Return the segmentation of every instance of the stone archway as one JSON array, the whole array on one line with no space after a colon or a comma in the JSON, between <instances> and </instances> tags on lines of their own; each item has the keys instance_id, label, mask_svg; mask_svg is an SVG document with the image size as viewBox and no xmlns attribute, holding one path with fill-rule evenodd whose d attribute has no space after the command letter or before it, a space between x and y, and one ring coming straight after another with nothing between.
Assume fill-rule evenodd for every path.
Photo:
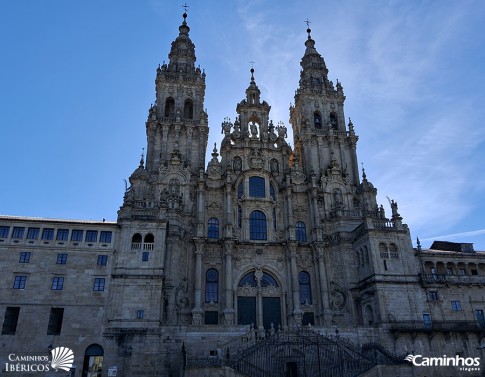
<instances>
[{"instance_id":1,"label":"stone archway","mask_svg":"<svg viewBox=\"0 0 485 377\"><path fill-rule=\"evenodd\" d=\"M261 330L271 331L271 329L276 330L282 326L282 290L280 284L273 275L266 271L260 270L254 270L246 273L240 280L237 289L237 323L240 325L252 325Z\"/></svg>"}]
</instances>

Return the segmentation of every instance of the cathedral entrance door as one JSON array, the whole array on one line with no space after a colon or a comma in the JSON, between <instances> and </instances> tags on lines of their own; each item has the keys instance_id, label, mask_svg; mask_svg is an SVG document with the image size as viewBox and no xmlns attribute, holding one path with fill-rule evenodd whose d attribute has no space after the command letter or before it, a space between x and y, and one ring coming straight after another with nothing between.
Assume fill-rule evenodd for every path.
<instances>
[{"instance_id":1,"label":"cathedral entrance door","mask_svg":"<svg viewBox=\"0 0 485 377\"><path fill-rule=\"evenodd\" d=\"M238 297L238 316L237 320L239 325L250 325L257 326L256 313L256 297Z\"/></svg>"},{"instance_id":2,"label":"cathedral entrance door","mask_svg":"<svg viewBox=\"0 0 485 377\"><path fill-rule=\"evenodd\" d=\"M263 297L263 325L265 329L271 329L271 323L276 331L281 324L281 310L280 297Z\"/></svg>"},{"instance_id":3,"label":"cathedral entrance door","mask_svg":"<svg viewBox=\"0 0 485 377\"><path fill-rule=\"evenodd\" d=\"M270 331L272 323L275 331L282 325L282 317L281 300L282 292L280 286L275 278L267 272L259 270L248 273L242 277L238 285L237 296L237 323L240 325L249 325L253 324L256 328L263 328Z\"/></svg>"}]
</instances>

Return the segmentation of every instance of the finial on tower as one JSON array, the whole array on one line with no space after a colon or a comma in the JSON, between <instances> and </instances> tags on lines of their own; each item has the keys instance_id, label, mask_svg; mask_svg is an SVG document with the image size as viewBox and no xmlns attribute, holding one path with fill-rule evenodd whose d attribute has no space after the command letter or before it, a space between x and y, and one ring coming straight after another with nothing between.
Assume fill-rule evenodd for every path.
<instances>
[{"instance_id":1,"label":"finial on tower","mask_svg":"<svg viewBox=\"0 0 485 377\"><path fill-rule=\"evenodd\" d=\"M187 14L187 10L189 6L185 3L184 5L181 6L184 8L183 19L184 17L184 23L186 22Z\"/></svg>"},{"instance_id":2,"label":"finial on tower","mask_svg":"<svg viewBox=\"0 0 485 377\"><path fill-rule=\"evenodd\" d=\"M255 62L253 61L248 62L251 64L251 70L250 68L251 76L251 81L254 81L254 66Z\"/></svg>"},{"instance_id":3,"label":"finial on tower","mask_svg":"<svg viewBox=\"0 0 485 377\"><path fill-rule=\"evenodd\" d=\"M140 167L144 167L144 148L142 148L142 152L140 162Z\"/></svg>"},{"instance_id":4,"label":"finial on tower","mask_svg":"<svg viewBox=\"0 0 485 377\"><path fill-rule=\"evenodd\" d=\"M363 180L366 180L366 175L364 165L362 162L362 174Z\"/></svg>"},{"instance_id":5,"label":"finial on tower","mask_svg":"<svg viewBox=\"0 0 485 377\"><path fill-rule=\"evenodd\" d=\"M308 18L304 21L307 25L307 29L308 37L309 40L311 37L311 30L309 26L311 22L308 19Z\"/></svg>"}]
</instances>

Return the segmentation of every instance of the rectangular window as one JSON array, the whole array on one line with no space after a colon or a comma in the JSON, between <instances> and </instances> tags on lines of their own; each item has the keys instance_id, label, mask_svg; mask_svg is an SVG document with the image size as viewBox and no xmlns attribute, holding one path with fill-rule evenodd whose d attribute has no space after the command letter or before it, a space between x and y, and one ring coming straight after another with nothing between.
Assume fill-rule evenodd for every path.
<instances>
[{"instance_id":1,"label":"rectangular window","mask_svg":"<svg viewBox=\"0 0 485 377\"><path fill-rule=\"evenodd\" d=\"M51 289L54 290L61 290L63 289L64 277L53 277Z\"/></svg>"},{"instance_id":2,"label":"rectangular window","mask_svg":"<svg viewBox=\"0 0 485 377\"><path fill-rule=\"evenodd\" d=\"M62 326L64 309L62 308L51 308L47 332L47 335L60 335Z\"/></svg>"},{"instance_id":3,"label":"rectangular window","mask_svg":"<svg viewBox=\"0 0 485 377\"><path fill-rule=\"evenodd\" d=\"M431 291L429 292L428 293L428 297L429 301L437 301L439 300L438 296L438 292L436 291Z\"/></svg>"},{"instance_id":4,"label":"rectangular window","mask_svg":"<svg viewBox=\"0 0 485 377\"><path fill-rule=\"evenodd\" d=\"M44 240L53 240L54 238L54 229L50 228L44 228L42 232L42 236L41 239Z\"/></svg>"},{"instance_id":5,"label":"rectangular window","mask_svg":"<svg viewBox=\"0 0 485 377\"><path fill-rule=\"evenodd\" d=\"M1 335L15 335L19 317L20 307L7 307L6 309L4 322L3 323Z\"/></svg>"},{"instance_id":6,"label":"rectangular window","mask_svg":"<svg viewBox=\"0 0 485 377\"><path fill-rule=\"evenodd\" d=\"M71 237L71 241L77 241L79 242L83 240L83 235L84 231L82 230L72 230Z\"/></svg>"},{"instance_id":7,"label":"rectangular window","mask_svg":"<svg viewBox=\"0 0 485 377\"><path fill-rule=\"evenodd\" d=\"M27 233L27 239L38 239L40 231L40 228L35 228L29 227Z\"/></svg>"},{"instance_id":8,"label":"rectangular window","mask_svg":"<svg viewBox=\"0 0 485 377\"><path fill-rule=\"evenodd\" d=\"M100 238L99 242L106 243L111 243L112 236L112 232L110 231L101 231L100 234Z\"/></svg>"},{"instance_id":9,"label":"rectangular window","mask_svg":"<svg viewBox=\"0 0 485 377\"><path fill-rule=\"evenodd\" d=\"M95 278L94 282L93 291L104 291L105 283L105 278Z\"/></svg>"},{"instance_id":10,"label":"rectangular window","mask_svg":"<svg viewBox=\"0 0 485 377\"><path fill-rule=\"evenodd\" d=\"M149 252L143 252L142 255L142 261L148 261L149 259Z\"/></svg>"},{"instance_id":11,"label":"rectangular window","mask_svg":"<svg viewBox=\"0 0 485 377\"><path fill-rule=\"evenodd\" d=\"M10 227L8 226L0 226L0 238L8 238L9 234Z\"/></svg>"},{"instance_id":12,"label":"rectangular window","mask_svg":"<svg viewBox=\"0 0 485 377\"><path fill-rule=\"evenodd\" d=\"M453 275L453 269L452 268L448 268L446 269L447 275L451 275L449 276Z\"/></svg>"},{"instance_id":13,"label":"rectangular window","mask_svg":"<svg viewBox=\"0 0 485 377\"><path fill-rule=\"evenodd\" d=\"M89 230L87 231L86 232L86 237L85 241L88 242L97 242L97 237L98 231L93 230Z\"/></svg>"},{"instance_id":14,"label":"rectangular window","mask_svg":"<svg viewBox=\"0 0 485 377\"><path fill-rule=\"evenodd\" d=\"M144 310L137 310L136 314L136 318L139 319L143 319L144 317Z\"/></svg>"},{"instance_id":15,"label":"rectangular window","mask_svg":"<svg viewBox=\"0 0 485 377\"><path fill-rule=\"evenodd\" d=\"M57 259L56 264L66 264L67 262L67 260L68 254L64 253L61 253L57 255Z\"/></svg>"},{"instance_id":16,"label":"rectangular window","mask_svg":"<svg viewBox=\"0 0 485 377\"><path fill-rule=\"evenodd\" d=\"M461 311L462 309L460 301L451 301L451 306L453 311Z\"/></svg>"},{"instance_id":17,"label":"rectangular window","mask_svg":"<svg viewBox=\"0 0 485 377\"><path fill-rule=\"evenodd\" d=\"M474 269L471 269L471 275L478 275L478 270Z\"/></svg>"},{"instance_id":18,"label":"rectangular window","mask_svg":"<svg viewBox=\"0 0 485 377\"><path fill-rule=\"evenodd\" d=\"M205 314L205 319L204 323L207 325L216 325L218 324L218 320L219 314L218 316L218 311L206 311Z\"/></svg>"},{"instance_id":19,"label":"rectangular window","mask_svg":"<svg viewBox=\"0 0 485 377\"><path fill-rule=\"evenodd\" d=\"M58 229L57 234L56 240L62 241L66 241L68 240L69 230L67 229Z\"/></svg>"},{"instance_id":20,"label":"rectangular window","mask_svg":"<svg viewBox=\"0 0 485 377\"><path fill-rule=\"evenodd\" d=\"M25 228L23 227L14 227L13 230L12 234L12 238L19 239L23 239L24 235Z\"/></svg>"},{"instance_id":21,"label":"rectangular window","mask_svg":"<svg viewBox=\"0 0 485 377\"><path fill-rule=\"evenodd\" d=\"M104 255L98 255L97 264L99 266L106 266L107 264L108 256Z\"/></svg>"},{"instance_id":22,"label":"rectangular window","mask_svg":"<svg viewBox=\"0 0 485 377\"><path fill-rule=\"evenodd\" d=\"M432 324L431 315L428 313L423 313L423 323L425 328L430 329L432 328Z\"/></svg>"},{"instance_id":23,"label":"rectangular window","mask_svg":"<svg viewBox=\"0 0 485 377\"><path fill-rule=\"evenodd\" d=\"M466 269L462 269L464 268L460 269L460 275L464 276L468 273L466 273Z\"/></svg>"},{"instance_id":24,"label":"rectangular window","mask_svg":"<svg viewBox=\"0 0 485 377\"><path fill-rule=\"evenodd\" d=\"M29 263L30 261L31 252L21 252L20 255L19 263Z\"/></svg>"},{"instance_id":25,"label":"rectangular window","mask_svg":"<svg viewBox=\"0 0 485 377\"><path fill-rule=\"evenodd\" d=\"M13 289L25 289L26 280L26 276L15 276L14 285L13 284Z\"/></svg>"}]
</instances>

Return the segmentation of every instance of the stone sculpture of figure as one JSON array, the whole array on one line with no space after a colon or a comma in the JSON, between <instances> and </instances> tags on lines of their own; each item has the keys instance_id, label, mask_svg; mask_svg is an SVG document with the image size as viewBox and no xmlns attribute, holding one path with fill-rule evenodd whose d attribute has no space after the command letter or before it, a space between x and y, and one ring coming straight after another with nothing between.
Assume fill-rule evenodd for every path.
<instances>
[{"instance_id":1,"label":"stone sculpture of figure","mask_svg":"<svg viewBox=\"0 0 485 377\"><path fill-rule=\"evenodd\" d=\"M178 180L176 179L172 179L171 181L170 179L169 186L170 194L174 196L179 194L180 188L180 184Z\"/></svg>"},{"instance_id":2,"label":"stone sculpture of figure","mask_svg":"<svg viewBox=\"0 0 485 377\"><path fill-rule=\"evenodd\" d=\"M333 192L335 204L338 205L342 205L343 203L343 199L341 190L337 189L336 188Z\"/></svg>"},{"instance_id":3,"label":"stone sculpture of figure","mask_svg":"<svg viewBox=\"0 0 485 377\"><path fill-rule=\"evenodd\" d=\"M379 213L379 217L383 219L385 219L385 211L383 206L382 203L378 211Z\"/></svg>"},{"instance_id":4,"label":"stone sculpture of figure","mask_svg":"<svg viewBox=\"0 0 485 377\"><path fill-rule=\"evenodd\" d=\"M253 122L251 122L250 125L251 136L254 137L256 137L258 132L257 125Z\"/></svg>"},{"instance_id":5,"label":"stone sculpture of figure","mask_svg":"<svg viewBox=\"0 0 485 377\"><path fill-rule=\"evenodd\" d=\"M272 159L271 162L271 166L270 166L272 174L273 173L279 173L279 165L277 160L276 159Z\"/></svg>"},{"instance_id":6,"label":"stone sculpture of figure","mask_svg":"<svg viewBox=\"0 0 485 377\"><path fill-rule=\"evenodd\" d=\"M234 171L240 171L242 168L242 161L240 157L236 156L233 161L233 167Z\"/></svg>"},{"instance_id":7,"label":"stone sculpture of figure","mask_svg":"<svg viewBox=\"0 0 485 377\"><path fill-rule=\"evenodd\" d=\"M391 205L392 217L398 217L401 215L398 212L398 203L393 200L391 200Z\"/></svg>"}]
</instances>

